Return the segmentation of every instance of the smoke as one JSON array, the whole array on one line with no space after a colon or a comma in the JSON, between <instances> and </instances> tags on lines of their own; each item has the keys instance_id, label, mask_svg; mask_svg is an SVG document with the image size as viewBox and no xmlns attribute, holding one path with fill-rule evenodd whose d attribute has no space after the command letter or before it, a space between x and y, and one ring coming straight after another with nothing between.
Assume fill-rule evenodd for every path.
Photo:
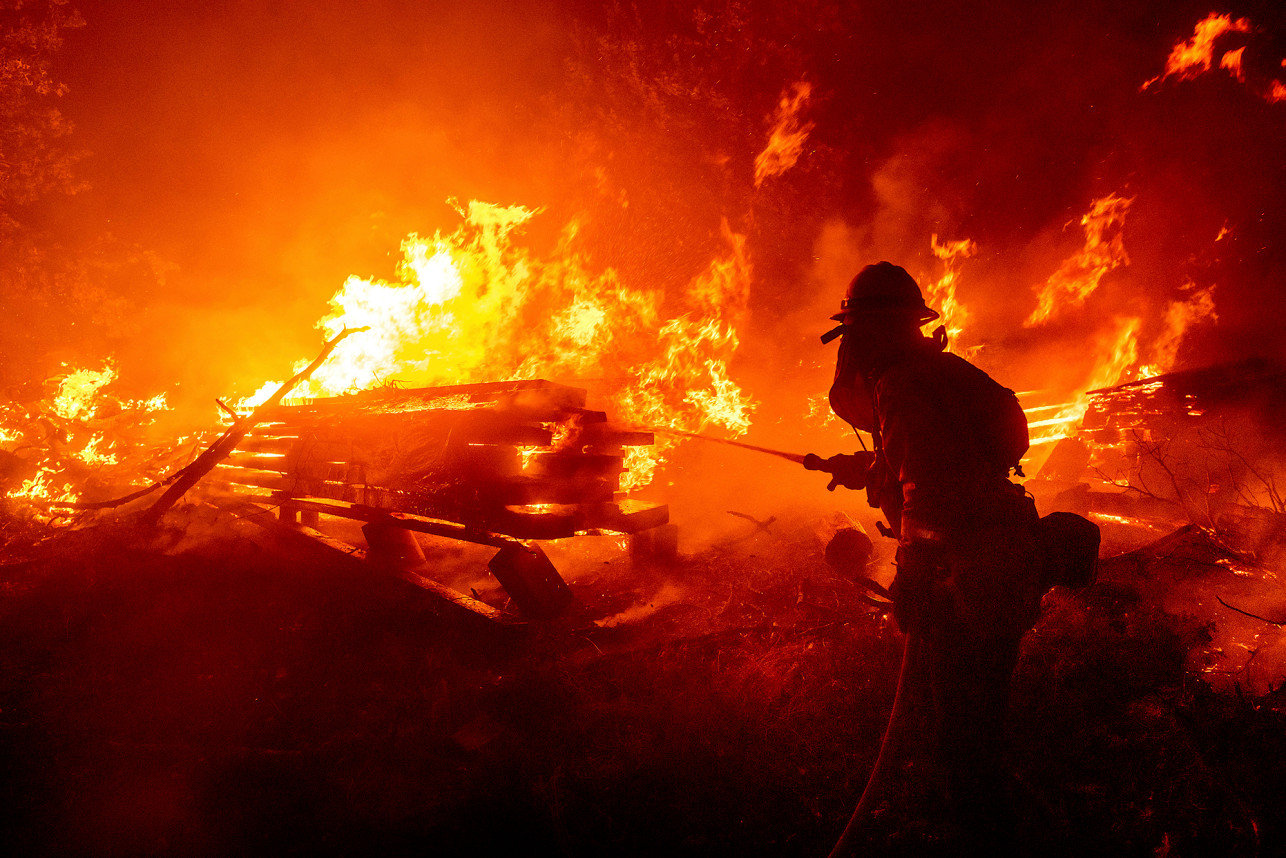
<instances>
[{"instance_id":1,"label":"smoke","mask_svg":"<svg viewBox=\"0 0 1286 858\"><path fill-rule=\"evenodd\" d=\"M817 406L830 381L834 350L816 343L846 282L862 265L884 258L909 268L937 304L953 299L957 346L1011 387L1067 397L1101 377L1103 352L1133 329L1136 371L1163 362L1191 366L1253 354L1286 355L1275 318L1284 277L1286 106L1269 98L1283 56L1281 21L1269 3L1229 10L1230 28L1212 41L1210 71L1168 73L1167 62L1209 12L1156 4L1053 4L1038 16L1014 1L972 10L932 1L911 17L903 10L809 1L791 6L747 0L634 4L460 2L438 9L400 0L354 5L327 0L296 11L237 1L202 5L79 3L88 25L69 39L57 69L70 88L63 106L89 156L80 166L91 189L49 217L50 228L83 237L107 232L163 261L164 280L118 276L108 286L138 310L114 354L121 379L208 417L213 396L244 395L316 350L326 302L350 277L391 278L406 235L452 231L458 222L446 198L544 209L523 237L533 258L548 258L573 219L586 270L615 272L621 283L670 296L660 319L680 313L685 290L738 234L753 275L729 376L760 404L752 418L751 440L782 449L831 452L853 446L853 437ZM1097 259L1090 238L1094 211L1105 204L1112 220L1101 243L1120 255ZM1091 268L1098 272L1084 294L1063 288ZM48 346L66 360L77 333ZM961 242L972 252L944 258L941 249ZM755 483L754 453L746 456L746 485Z\"/></svg>"}]
</instances>

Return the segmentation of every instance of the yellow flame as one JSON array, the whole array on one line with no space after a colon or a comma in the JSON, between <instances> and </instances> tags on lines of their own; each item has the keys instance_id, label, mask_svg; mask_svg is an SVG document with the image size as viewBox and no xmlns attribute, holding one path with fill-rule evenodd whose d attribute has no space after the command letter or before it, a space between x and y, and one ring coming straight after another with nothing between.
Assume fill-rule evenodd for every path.
<instances>
[{"instance_id":1,"label":"yellow flame","mask_svg":"<svg viewBox=\"0 0 1286 858\"><path fill-rule=\"evenodd\" d=\"M620 482L620 487L623 492L629 492L650 484L653 480L658 462L656 456L646 447L637 446L625 448L622 465L623 473Z\"/></svg>"},{"instance_id":2,"label":"yellow flame","mask_svg":"<svg viewBox=\"0 0 1286 858\"><path fill-rule=\"evenodd\" d=\"M280 387L283 382L279 381L269 381L264 383L252 394L237 401L236 408L240 410L247 411L254 408L268 400ZM223 411L219 411L221 416Z\"/></svg>"},{"instance_id":3,"label":"yellow flame","mask_svg":"<svg viewBox=\"0 0 1286 858\"><path fill-rule=\"evenodd\" d=\"M100 451L100 447L106 442L102 435L94 435L83 448L74 454L75 458L87 464L94 465L112 465L120 463L117 457L114 453Z\"/></svg>"},{"instance_id":4,"label":"yellow flame","mask_svg":"<svg viewBox=\"0 0 1286 858\"><path fill-rule=\"evenodd\" d=\"M55 486L54 481L57 471L49 467L44 467L38 472L35 477L25 480L18 490L9 492L7 497L13 499L41 500L58 503L74 503L79 501L79 495L75 492L70 484L65 483L60 487Z\"/></svg>"},{"instance_id":5,"label":"yellow flame","mask_svg":"<svg viewBox=\"0 0 1286 858\"><path fill-rule=\"evenodd\" d=\"M795 165L802 153L809 134L813 128L813 123L801 122L799 117L811 94L811 84L802 81L794 84L789 92L782 94L776 111L774 124L768 143L755 159L755 186L759 187L767 178L785 173Z\"/></svg>"},{"instance_id":6,"label":"yellow flame","mask_svg":"<svg viewBox=\"0 0 1286 858\"><path fill-rule=\"evenodd\" d=\"M296 398L330 396L392 380L418 385L443 385L541 377L574 381L584 377L622 379L623 389L609 395L616 417L640 425L722 426L740 434L748 425L752 404L731 379L726 363L738 345L735 327L745 315L751 269L744 237L722 224L725 251L688 285L681 301L668 301L663 291L634 289L622 283L614 269L593 272L575 245L579 224L569 223L550 258L537 258L515 242L518 230L538 212L521 206L503 207L473 201L460 211L464 222L451 234L436 233L430 240L412 234L402 244L403 257L392 280L350 277L330 301L331 311L317 324L331 337L345 327L371 328L344 340L311 379L291 394ZM266 400L279 386L269 382L237 405L244 410ZM677 304L678 314L667 321L661 316L662 303ZM641 470L625 481L642 484ZM645 454L634 450L629 461L641 461Z\"/></svg>"},{"instance_id":7,"label":"yellow flame","mask_svg":"<svg viewBox=\"0 0 1286 858\"><path fill-rule=\"evenodd\" d=\"M59 417L69 420L86 420L94 417L98 406L95 400L100 389L115 379L116 375L114 368L109 364L101 371L82 369L74 370L61 380L57 394L52 403L52 411Z\"/></svg>"},{"instance_id":8,"label":"yellow flame","mask_svg":"<svg viewBox=\"0 0 1286 858\"><path fill-rule=\"evenodd\" d=\"M22 446L22 466L30 476L5 494L6 499L65 503L79 501L81 494L68 473L84 473L83 465L93 466L97 480L134 486L150 476L145 469L156 452L144 447L122 447L108 437L130 437L155 420L154 412L169 408L164 393L145 399L127 399L107 393L106 387L118 377L110 359L103 370L71 369L49 381L50 394L33 409L15 406L0 406L0 444ZM36 512L37 519L48 520L49 513Z\"/></svg>"},{"instance_id":9,"label":"yellow flame","mask_svg":"<svg viewBox=\"0 0 1286 858\"><path fill-rule=\"evenodd\" d=\"M1138 359L1137 335L1141 325L1141 319L1134 317L1116 319L1117 326L1115 331L1104 340L1105 347L1096 352L1101 355L1090 375L1081 394L1057 416L1066 424L1077 423L1083 418L1090 402L1089 391L1116 386L1126 380L1126 374Z\"/></svg>"},{"instance_id":10,"label":"yellow flame","mask_svg":"<svg viewBox=\"0 0 1286 858\"><path fill-rule=\"evenodd\" d=\"M521 470L526 471L535 455L543 449L538 446L519 446L517 449L520 455L520 466Z\"/></svg>"},{"instance_id":11,"label":"yellow flame","mask_svg":"<svg viewBox=\"0 0 1286 858\"><path fill-rule=\"evenodd\" d=\"M1085 244L1081 251L1065 261L1037 292L1038 305L1024 325L1031 326L1048 321L1062 308L1080 306L1098 287L1103 277L1112 270L1130 263L1125 250L1122 233L1125 216L1134 199L1110 194L1094 201L1089 212L1082 217L1081 222L1085 232Z\"/></svg>"}]
</instances>

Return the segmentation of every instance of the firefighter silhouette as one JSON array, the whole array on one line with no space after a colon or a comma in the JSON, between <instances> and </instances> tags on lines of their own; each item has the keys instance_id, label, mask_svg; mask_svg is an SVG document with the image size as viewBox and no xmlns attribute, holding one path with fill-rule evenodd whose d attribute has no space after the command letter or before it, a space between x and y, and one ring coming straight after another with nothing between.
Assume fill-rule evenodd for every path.
<instances>
[{"instance_id":1,"label":"firefighter silhouette","mask_svg":"<svg viewBox=\"0 0 1286 858\"><path fill-rule=\"evenodd\" d=\"M822 339L841 338L830 402L835 414L874 438L873 452L811 460L805 466L831 471L832 485L866 490L869 503L882 511L889 525L881 530L897 538L896 575L890 588L894 617L907 638L902 680L930 688L938 763L944 773L951 811L968 851L1003 854L1012 830L1006 750L1008 696L1022 636L1036 621L1045 584L1035 541L1038 517L1032 499L1010 478L1028 447L1027 422L1014 394L965 360L947 351L943 327L927 337L920 329L940 315L926 305L916 281L902 268L884 261L864 268L850 283L835 319L842 323ZM878 768L835 854L847 854L871 803L880 773ZM901 688L887 737L904 710L906 688Z\"/></svg>"}]
</instances>

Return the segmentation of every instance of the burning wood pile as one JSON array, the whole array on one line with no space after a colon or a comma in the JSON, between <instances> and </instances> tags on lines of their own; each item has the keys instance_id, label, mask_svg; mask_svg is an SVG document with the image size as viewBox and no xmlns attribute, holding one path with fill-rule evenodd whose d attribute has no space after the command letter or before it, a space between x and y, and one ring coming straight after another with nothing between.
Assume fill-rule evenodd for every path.
<instances>
[{"instance_id":1,"label":"burning wood pile","mask_svg":"<svg viewBox=\"0 0 1286 858\"><path fill-rule=\"evenodd\" d=\"M275 408L217 472L226 487L258 494L267 489L273 498L287 504L319 499L335 501L328 509L358 506L431 517L481 530L527 539L553 539L600 531L631 533L667 523L667 507L629 500L620 495L619 481L626 447L651 445L653 435L609 422L605 412L586 410L584 390L542 381L516 381L405 390L382 389Z\"/></svg>"},{"instance_id":2,"label":"burning wood pile","mask_svg":"<svg viewBox=\"0 0 1286 858\"><path fill-rule=\"evenodd\" d=\"M1090 403L1077 434L1058 443L1039 475L1063 488L1079 486L1080 501L1096 511L1149 518L1187 519L1201 525L1224 530L1268 529L1286 536L1286 510L1277 478L1278 465L1286 448L1286 434L1281 429L1286 412L1286 367L1256 359L1231 364L1165 374L1090 393Z\"/></svg>"},{"instance_id":3,"label":"burning wood pile","mask_svg":"<svg viewBox=\"0 0 1286 858\"><path fill-rule=\"evenodd\" d=\"M408 534L392 535L398 531L416 531L502 548L490 567L525 615L555 616L571 601L566 586L539 550L518 540L562 538L603 532L633 534L668 523L667 506L627 499L619 488L626 448L651 445L653 435L610 422L604 412L585 409L586 391L538 379L404 390L387 388L264 409L262 422L213 473L218 492L266 501L280 508L282 518L315 525L322 514L364 521L372 553L418 552Z\"/></svg>"}]
</instances>

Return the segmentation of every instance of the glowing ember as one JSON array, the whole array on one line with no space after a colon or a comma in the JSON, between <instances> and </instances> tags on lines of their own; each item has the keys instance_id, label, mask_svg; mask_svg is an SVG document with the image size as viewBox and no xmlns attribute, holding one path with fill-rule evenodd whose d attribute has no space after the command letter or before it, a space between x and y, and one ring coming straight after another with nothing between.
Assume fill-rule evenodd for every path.
<instances>
[{"instance_id":1,"label":"glowing ember","mask_svg":"<svg viewBox=\"0 0 1286 858\"><path fill-rule=\"evenodd\" d=\"M1096 511L1089 512L1089 517L1100 522L1135 527L1139 527L1156 530L1158 526L1152 523L1139 519L1123 516L1110 514Z\"/></svg>"}]
</instances>

